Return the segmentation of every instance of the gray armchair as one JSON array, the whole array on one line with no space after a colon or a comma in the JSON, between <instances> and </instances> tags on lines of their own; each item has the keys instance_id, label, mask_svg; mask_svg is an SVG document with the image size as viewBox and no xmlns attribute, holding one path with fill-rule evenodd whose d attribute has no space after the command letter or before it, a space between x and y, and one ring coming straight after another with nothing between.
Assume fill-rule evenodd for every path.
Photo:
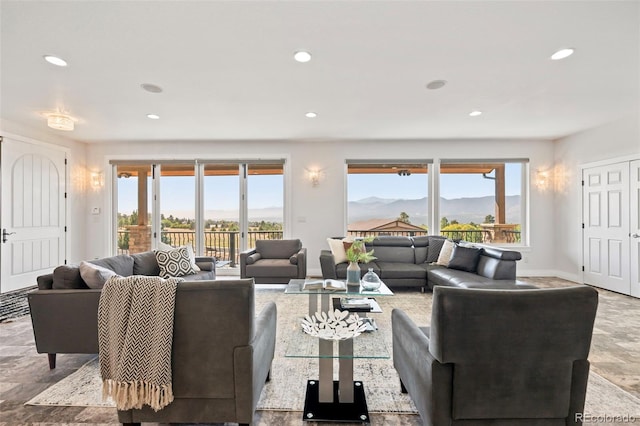
<instances>
[{"instance_id":1,"label":"gray armchair","mask_svg":"<svg viewBox=\"0 0 640 426\"><path fill-rule=\"evenodd\" d=\"M456 288L436 286L433 291L433 307L430 328L418 328L402 310L392 310L393 362L401 380L401 389L411 396L425 425L515 426L520 425L567 425L582 424L576 417L576 413L583 413L589 369L588 357L599 295L595 289L585 286L552 289L498 290Z\"/></svg>"},{"instance_id":2,"label":"gray armchair","mask_svg":"<svg viewBox=\"0 0 640 426\"><path fill-rule=\"evenodd\" d=\"M172 354L172 380L174 401L157 412L145 405L142 409L118 411L119 421L126 424L138 424L142 422L177 423L215 423L234 422L247 425L253 422L255 409L263 387L268 378L275 348L277 306L272 302L268 303L257 317L255 317L253 280L222 280L217 281L182 282L178 286L176 294Z\"/></svg>"},{"instance_id":3,"label":"gray armchair","mask_svg":"<svg viewBox=\"0 0 640 426\"><path fill-rule=\"evenodd\" d=\"M254 278L256 283L281 283L286 284L291 279L305 279L307 271L307 249L302 247L302 242L298 239L290 239L286 240L257 240L255 248L244 251L240 253L240 272L242 278Z\"/></svg>"}]
</instances>

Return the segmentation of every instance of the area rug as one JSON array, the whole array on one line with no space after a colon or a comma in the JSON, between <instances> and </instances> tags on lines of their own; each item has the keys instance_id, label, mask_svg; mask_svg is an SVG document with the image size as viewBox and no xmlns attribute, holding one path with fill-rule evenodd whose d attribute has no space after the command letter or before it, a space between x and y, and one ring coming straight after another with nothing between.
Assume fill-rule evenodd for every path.
<instances>
[{"instance_id":1,"label":"area rug","mask_svg":"<svg viewBox=\"0 0 640 426\"><path fill-rule=\"evenodd\" d=\"M292 332L299 332L299 319L307 310L307 296L286 295L276 291L261 291L256 294L256 312L268 301L276 301L278 313L276 353L272 367L271 381L266 384L258 404L258 410L302 411L304 404L304 391L307 379L318 377L318 364L316 359L285 358L285 352ZM417 413L416 409L408 395L400 393L399 380L390 359L373 360L355 359L354 364L354 377L363 381L369 410L375 413ZM114 402L102 400L98 361L96 357L67 377L56 383L26 403L26 405L74 406L110 407ZM587 392L585 414L596 416L616 414L640 417L640 400L597 374L591 371ZM394 296L377 298L383 312L374 317L391 356L391 311L394 307L402 309L420 325L426 324L430 315L431 295L412 292L398 293ZM336 361L334 375L338 371Z\"/></svg>"}]
</instances>

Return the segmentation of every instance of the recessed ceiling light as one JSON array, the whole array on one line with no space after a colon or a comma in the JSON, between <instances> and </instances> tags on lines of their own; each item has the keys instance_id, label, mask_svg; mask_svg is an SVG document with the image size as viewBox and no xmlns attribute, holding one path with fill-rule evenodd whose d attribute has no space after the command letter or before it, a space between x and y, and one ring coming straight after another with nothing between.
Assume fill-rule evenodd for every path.
<instances>
[{"instance_id":1,"label":"recessed ceiling light","mask_svg":"<svg viewBox=\"0 0 640 426\"><path fill-rule=\"evenodd\" d=\"M309 52L305 51L297 51L294 55L294 59L299 62L304 63L309 62L311 59L311 55Z\"/></svg>"},{"instance_id":2,"label":"recessed ceiling light","mask_svg":"<svg viewBox=\"0 0 640 426\"><path fill-rule=\"evenodd\" d=\"M160 93L164 90L161 87L153 84L145 83L146 84L141 84L141 87L146 91L153 93Z\"/></svg>"},{"instance_id":3,"label":"recessed ceiling light","mask_svg":"<svg viewBox=\"0 0 640 426\"><path fill-rule=\"evenodd\" d=\"M440 89L448 82L445 80L434 80L430 82L425 86L429 89L432 90Z\"/></svg>"},{"instance_id":4,"label":"recessed ceiling light","mask_svg":"<svg viewBox=\"0 0 640 426\"><path fill-rule=\"evenodd\" d=\"M304 115L308 118L315 118L317 117L317 113L313 112L309 111L311 112L308 112Z\"/></svg>"},{"instance_id":5,"label":"recessed ceiling light","mask_svg":"<svg viewBox=\"0 0 640 426\"><path fill-rule=\"evenodd\" d=\"M159 115L155 114L147 114L147 118L155 120L157 120L161 117Z\"/></svg>"},{"instance_id":6,"label":"recessed ceiling light","mask_svg":"<svg viewBox=\"0 0 640 426\"><path fill-rule=\"evenodd\" d=\"M559 50L553 54L550 58L553 60L560 60L566 58L574 53L574 49L572 48L566 48Z\"/></svg>"},{"instance_id":7,"label":"recessed ceiling light","mask_svg":"<svg viewBox=\"0 0 640 426\"><path fill-rule=\"evenodd\" d=\"M64 67L68 65L66 61L64 59L51 55L46 55L42 57L48 62L52 64L57 66Z\"/></svg>"},{"instance_id":8,"label":"recessed ceiling light","mask_svg":"<svg viewBox=\"0 0 640 426\"><path fill-rule=\"evenodd\" d=\"M475 110L471 112L470 111L469 116L474 117L479 116L483 113L482 112L478 110Z\"/></svg>"}]
</instances>

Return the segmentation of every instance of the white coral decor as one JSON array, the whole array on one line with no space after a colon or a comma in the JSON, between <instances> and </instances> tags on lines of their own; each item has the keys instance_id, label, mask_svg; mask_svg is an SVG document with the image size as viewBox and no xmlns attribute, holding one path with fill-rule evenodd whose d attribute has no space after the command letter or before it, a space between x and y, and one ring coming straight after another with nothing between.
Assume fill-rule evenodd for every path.
<instances>
[{"instance_id":1,"label":"white coral decor","mask_svg":"<svg viewBox=\"0 0 640 426\"><path fill-rule=\"evenodd\" d=\"M343 340L352 338L361 334L366 328L366 326L357 314L351 314L347 311L334 310L327 313L323 312L319 312L311 316L307 315L302 319L301 324L304 332L312 336L327 340Z\"/></svg>"}]
</instances>

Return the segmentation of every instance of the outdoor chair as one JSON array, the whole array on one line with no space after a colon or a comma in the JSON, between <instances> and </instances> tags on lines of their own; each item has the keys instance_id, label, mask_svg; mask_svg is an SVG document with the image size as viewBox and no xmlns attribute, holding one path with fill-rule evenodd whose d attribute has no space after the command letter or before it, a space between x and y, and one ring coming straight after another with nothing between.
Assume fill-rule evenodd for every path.
<instances>
[{"instance_id":1,"label":"outdoor chair","mask_svg":"<svg viewBox=\"0 0 640 426\"><path fill-rule=\"evenodd\" d=\"M590 365L587 357L589 353L598 300L597 290L587 286L547 289L499 290L471 289L436 286L433 290L433 307L430 327L421 329L402 310L392 310L393 362L401 381L401 390L408 393L414 402L425 425L472 425L477 426L558 425L581 424L580 416L583 412Z\"/></svg>"}]
</instances>

